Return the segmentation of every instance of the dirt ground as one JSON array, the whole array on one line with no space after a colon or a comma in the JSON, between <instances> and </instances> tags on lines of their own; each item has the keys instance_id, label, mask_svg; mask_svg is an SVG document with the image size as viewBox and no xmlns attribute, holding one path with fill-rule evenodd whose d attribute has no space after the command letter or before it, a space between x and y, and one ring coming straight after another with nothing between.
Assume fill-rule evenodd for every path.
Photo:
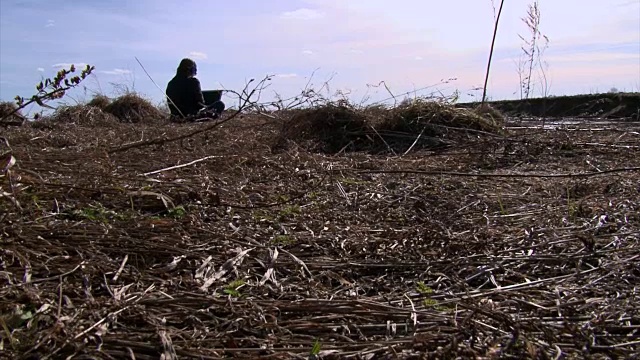
<instances>
[{"instance_id":1,"label":"dirt ground","mask_svg":"<svg viewBox=\"0 0 640 360\"><path fill-rule=\"evenodd\" d=\"M246 116L181 141L117 151L119 147L137 141L189 132L211 124L114 124L88 128L71 124L4 129L3 134L17 163L0 179L0 268L1 358L22 359L333 359L508 358L573 359L634 358L640 351L640 320L638 290L640 279L640 123L628 122L593 124L582 122L541 130L538 123L510 122L506 137L470 131L446 148L373 155L365 153L318 154L293 146L271 149L281 125L268 117ZM9 148L0 142L1 153Z\"/></svg>"}]
</instances>

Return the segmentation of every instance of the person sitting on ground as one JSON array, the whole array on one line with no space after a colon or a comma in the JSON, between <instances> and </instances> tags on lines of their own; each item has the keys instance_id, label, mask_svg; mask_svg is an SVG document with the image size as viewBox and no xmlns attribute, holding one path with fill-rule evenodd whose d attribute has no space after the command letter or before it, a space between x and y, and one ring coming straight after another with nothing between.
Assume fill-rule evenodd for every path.
<instances>
[{"instance_id":1,"label":"person sitting on ground","mask_svg":"<svg viewBox=\"0 0 640 360\"><path fill-rule=\"evenodd\" d=\"M197 75L197 66L194 60L183 58L178 66L176 74L169 82L166 89L166 94L169 99L168 105L172 115L181 118L186 118L201 115L207 116L210 111L215 119L224 111L224 103L217 101L212 104L205 104L200 82L195 76Z\"/></svg>"}]
</instances>

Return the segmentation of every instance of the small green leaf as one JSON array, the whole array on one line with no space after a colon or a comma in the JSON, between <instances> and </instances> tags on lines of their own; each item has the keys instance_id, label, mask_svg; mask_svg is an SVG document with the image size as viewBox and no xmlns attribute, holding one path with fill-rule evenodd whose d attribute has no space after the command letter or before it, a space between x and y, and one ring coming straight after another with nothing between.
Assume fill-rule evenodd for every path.
<instances>
[{"instance_id":1,"label":"small green leaf","mask_svg":"<svg viewBox=\"0 0 640 360\"><path fill-rule=\"evenodd\" d=\"M231 289L224 289L223 291L224 293L233 297L239 297L240 295L240 294L237 290Z\"/></svg>"},{"instance_id":2,"label":"small green leaf","mask_svg":"<svg viewBox=\"0 0 640 360\"><path fill-rule=\"evenodd\" d=\"M317 337L313 345L310 355L315 356L316 356L320 353L321 347L321 345L318 338L317 340Z\"/></svg>"},{"instance_id":3,"label":"small green leaf","mask_svg":"<svg viewBox=\"0 0 640 360\"><path fill-rule=\"evenodd\" d=\"M422 294L431 294L433 293L433 289L428 286L423 282L418 282L417 285L417 291Z\"/></svg>"}]
</instances>

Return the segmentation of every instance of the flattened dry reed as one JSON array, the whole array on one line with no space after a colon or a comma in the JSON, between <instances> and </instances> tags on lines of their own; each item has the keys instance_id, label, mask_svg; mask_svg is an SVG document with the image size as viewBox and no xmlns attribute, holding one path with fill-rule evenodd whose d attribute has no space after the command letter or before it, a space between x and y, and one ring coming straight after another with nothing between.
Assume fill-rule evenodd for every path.
<instances>
[{"instance_id":1,"label":"flattened dry reed","mask_svg":"<svg viewBox=\"0 0 640 360\"><path fill-rule=\"evenodd\" d=\"M308 358L317 340L322 358L366 357L377 358L536 358L633 357L638 351L637 293L640 232L639 173L631 170L586 177L492 177L484 175L581 173L640 165L636 148L614 147L622 138L637 146L634 124L593 132L565 128L531 135L530 130L510 130L519 142L492 140L499 149L489 152L482 139L473 139L436 156L423 153L394 157L356 153L333 156L303 151L272 154L261 150L262 133L274 134L275 126L247 127L264 120L245 118L243 122L175 143L106 155L105 148L182 129L180 125L138 125L106 131L97 140L82 125L45 131L24 127L6 133L17 161L10 176L1 179L3 190L9 181L23 211L0 197L0 313L8 331L0 331L6 356L17 357L154 358ZM54 136L74 139L76 146L60 149L43 146ZM430 175L392 172L428 169ZM174 206L163 206L161 196L170 197ZM452 176L452 170L470 176Z\"/></svg>"}]
</instances>

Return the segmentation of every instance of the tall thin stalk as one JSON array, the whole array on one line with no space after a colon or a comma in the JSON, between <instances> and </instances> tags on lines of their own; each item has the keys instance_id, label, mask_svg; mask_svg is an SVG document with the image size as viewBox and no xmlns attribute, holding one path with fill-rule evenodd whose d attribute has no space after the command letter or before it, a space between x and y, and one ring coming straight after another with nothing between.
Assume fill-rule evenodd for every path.
<instances>
[{"instance_id":1,"label":"tall thin stalk","mask_svg":"<svg viewBox=\"0 0 640 360\"><path fill-rule=\"evenodd\" d=\"M494 48L498 27L500 16L503 8L504 0L501 0L500 6L497 15L495 19L494 31L492 41L487 67L485 80L483 90L482 102L481 103L483 107L486 100L486 94L488 81Z\"/></svg>"},{"instance_id":2,"label":"tall thin stalk","mask_svg":"<svg viewBox=\"0 0 640 360\"><path fill-rule=\"evenodd\" d=\"M541 62L542 53L548 44L548 38L540 33L540 12L537 0L528 6L527 17L521 19L525 24L530 32L531 36L531 40L526 40L523 36L519 35L520 38L524 43L522 50L526 58L525 63L519 65L525 69L519 69L527 76L520 80L525 99L529 99L533 89L532 78L535 66L538 65L541 73L541 86L546 87L542 90L544 95L548 90L548 85L545 72ZM545 40L544 47L540 48L539 40Z\"/></svg>"}]
</instances>

